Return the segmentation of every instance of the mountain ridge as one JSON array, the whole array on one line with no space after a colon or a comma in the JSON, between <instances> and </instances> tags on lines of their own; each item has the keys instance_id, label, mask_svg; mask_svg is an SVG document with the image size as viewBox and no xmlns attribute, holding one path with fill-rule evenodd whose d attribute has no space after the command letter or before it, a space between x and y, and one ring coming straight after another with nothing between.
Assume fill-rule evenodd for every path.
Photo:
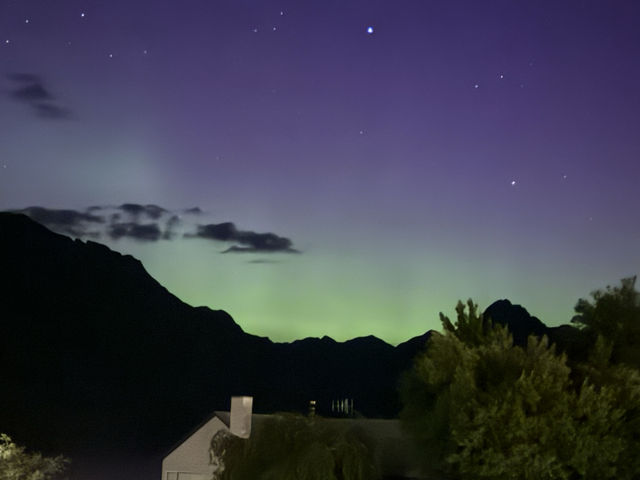
<instances>
[{"instance_id":1,"label":"mountain ridge","mask_svg":"<svg viewBox=\"0 0 640 480\"><path fill-rule=\"evenodd\" d=\"M73 425L75 416L94 426L108 445L160 447L208 411L226 408L230 394L254 394L258 411L305 410L311 398L327 404L335 397L355 397L357 409L367 416L394 416L400 408L395 386L401 371L408 368L415 353L424 346L414 339L394 347L371 335L342 342L327 338L309 338L283 344L244 332L226 311L188 306L150 276L139 259L113 251L97 242L76 240L52 232L22 214L0 213L0 265L7 284L2 307L0 353L9 373L3 375L14 395L4 402L0 423L12 427L13 432L27 431L27 441L43 445L39 432L46 431L51 443L74 448L85 440L93 441L91 432L74 426L77 442L59 432L68 426L63 422L45 428L45 418L62 418ZM179 412L167 425L161 425L167 411ZM102 416L119 425L110 428L99 420Z\"/></svg>"},{"instance_id":2,"label":"mountain ridge","mask_svg":"<svg viewBox=\"0 0 640 480\"><path fill-rule=\"evenodd\" d=\"M104 451L159 455L212 411L228 409L230 395L253 395L256 412L294 411L307 412L309 400L316 400L318 413L327 415L332 399L353 398L357 412L368 417L396 417L399 411L398 382L417 354L425 349L432 330L394 346L372 335L357 337L340 343L329 337L310 337L290 342L273 342L268 338L245 333L227 312L202 306L192 307L168 291L148 273L140 261L129 255L120 254L97 242L74 239L53 232L22 214L0 212L0 270L5 286L0 307L0 382L10 394L0 395L0 429L21 443L46 452L62 452L81 460ZM528 334L547 335L564 351L578 348L573 327L547 327L522 307L501 299L485 309L484 316L509 327L516 344L523 344Z\"/></svg>"}]
</instances>

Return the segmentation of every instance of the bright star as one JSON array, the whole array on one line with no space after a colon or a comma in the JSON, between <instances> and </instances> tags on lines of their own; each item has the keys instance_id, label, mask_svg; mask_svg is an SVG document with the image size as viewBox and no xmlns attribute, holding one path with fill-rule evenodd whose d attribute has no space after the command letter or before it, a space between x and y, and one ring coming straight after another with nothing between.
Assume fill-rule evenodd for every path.
<instances>
[{"instance_id":1,"label":"bright star","mask_svg":"<svg viewBox=\"0 0 640 480\"><path fill-rule=\"evenodd\" d=\"M373 34L374 32L374 28L371 26L369 26L366 31L367 31L368 34Z\"/></svg>"},{"instance_id":2,"label":"bright star","mask_svg":"<svg viewBox=\"0 0 640 480\"><path fill-rule=\"evenodd\" d=\"M80 15L81 18L84 18L85 17L85 13L83 11Z\"/></svg>"},{"instance_id":3,"label":"bright star","mask_svg":"<svg viewBox=\"0 0 640 480\"><path fill-rule=\"evenodd\" d=\"M474 88L477 89L479 88L479 84L474 84Z\"/></svg>"},{"instance_id":4,"label":"bright star","mask_svg":"<svg viewBox=\"0 0 640 480\"><path fill-rule=\"evenodd\" d=\"M516 181L514 180L512 180L511 183L512 186L515 186L516 185Z\"/></svg>"}]
</instances>

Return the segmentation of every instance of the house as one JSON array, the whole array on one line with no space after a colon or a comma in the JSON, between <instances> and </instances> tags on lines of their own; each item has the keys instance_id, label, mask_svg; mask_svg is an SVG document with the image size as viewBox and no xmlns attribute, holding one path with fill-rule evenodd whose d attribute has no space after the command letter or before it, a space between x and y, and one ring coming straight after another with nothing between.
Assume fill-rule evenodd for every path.
<instances>
[{"instance_id":1,"label":"house","mask_svg":"<svg viewBox=\"0 0 640 480\"><path fill-rule=\"evenodd\" d=\"M197 428L182 442L167 454L162 463L162 480L211 480L216 466L216 460L210 449L212 439L218 432L225 431L242 438L250 438L252 430L257 430L270 415L252 414L253 401L252 397L232 397L230 412L217 411ZM421 479L417 458L412 453L411 443L404 434L397 419L381 419L335 418L327 421L338 422L363 430L373 441L375 448L375 454L379 462L384 478L395 479Z\"/></svg>"}]
</instances>

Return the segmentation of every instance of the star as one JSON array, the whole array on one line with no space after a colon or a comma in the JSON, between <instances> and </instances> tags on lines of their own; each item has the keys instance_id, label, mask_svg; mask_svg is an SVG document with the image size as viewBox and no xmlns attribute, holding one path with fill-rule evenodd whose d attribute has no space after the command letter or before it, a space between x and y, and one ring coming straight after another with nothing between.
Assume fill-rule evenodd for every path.
<instances>
[{"instance_id":1,"label":"star","mask_svg":"<svg viewBox=\"0 0 640 480\"><path fill-rule=\"evenodd\" d=\"M113 58L113 54L111 53L109 53L108 56L109 58Z\"/></svg>"},{"instance_id":2,"label":"star","mask_svg":"<svg viewBox=\"0 0 640 480\"><path fill-rule=\"evenodd\" d=\"M505 78L504 77L504 74L500 74L499 77L501 79Z\"/></svg>"},{"instance_id":3,"label":"star","mask_svg":"<svg viewBox=\"0 0 640 480\"><path fill-rule=\"evenodd\" d=\"M84 18L85 17L85 13L83 11L80 15L81 18Z\"/></svg>"},{"instance_id":4,"label":"star","mask_svg":"<svg viewBox=\"0 0 640 480\"><path fill-rule=\"evenodd\" d=\"M5 44L10 44L10 40L8 39L6 39L5 42Z\"/></svg>"},{"instance_id":5,"label":"star","mask_svg":"<svg viewBox=\"0 0 640 480\"><path fill-rule=\"evenodd\" d=\"M566 174L562 176L563 179L567 179L567 175Z\"/></svg>"},{"instance_id":6,"label":"star","mask_svg":"<svg viewBox=\"0 0 640 480\"><path fill-rule=\"evenodd\" d=\"M474 84L474 89L478 89L479 88L479 84Z\"/></svg>"},{"instance_id":7,"label":"star","mask_svg":"<svg viewBox=\"0 0 640 480\"><path fill-rule=\"evenodd\" d=\"M254 28L251 30L255 33L257 33L258 32L258 28Z\"/></svg>"},{"instance_id":8,"label":"star","mask_svg":"<svg viewBox=\"0 0 640 480\"><path fill-rule=\"evenodd\" d=\"M146 50L143 50L143 54L146 55L147 55L148 51L149 50L144 49Z\"/></svg>"},{"instance_id":9,"label":"star","mask_svg":"<svg viewBox=\"0 0 640 480\"><path fill-rule=\"evenodd\" d=\"M283 16L284 15L284 11L280 11L280 16Z\"/></svg>"},{"instance_id":10,"label":"star","mask_svg":"<svg viewBox=\"0 0 640 480\"><path fill-rule=\"evenodd\" d=\"M368 26L366 30L368 34L373 34L374 32L374 28L372 26Z\"/></svg>"},{"instance_id":11,"label":"star","mask_svg":"<svg viewBox=\"0 0 640 480\"><path fill-rule=\"evenodd\" d=\"M30 20L29 19L25 19L25 24L31 23L30 22Z\"/></svg>"},{"instance_id":12,"label":"star","mask_svg":"<svg viewBox=\"0 0 640 480\"><path fill-rule=\"evenodd\" d=\"M515 186L516 185L516 181L514 180L513 180L510 182L511 186Z\"/></svg>"},{"instance_id":13,"label":"star","mask_svg":"<svg viewBox=\"0 0 640 480\"><path fill-rule=\"evenodd\" d=\"M277 27L275 26L271 29L274 31L278 30L277 29Z\"/></svg>"}]
</instances>

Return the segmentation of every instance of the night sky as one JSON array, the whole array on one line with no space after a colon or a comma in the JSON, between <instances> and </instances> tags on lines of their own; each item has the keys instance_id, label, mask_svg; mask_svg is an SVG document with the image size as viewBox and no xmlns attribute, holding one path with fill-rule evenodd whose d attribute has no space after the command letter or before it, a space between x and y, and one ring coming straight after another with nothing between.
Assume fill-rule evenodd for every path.
<instances>
[{"instance_id":1,"label":"night sky","mask_svg":"<svg viewBox=\"0 0 640 480\"><path fill-rule=\"evenodd\" d=\"M348 1L194 0L184 1L0 0L0 209L25 209L56 230L106 243L113 249L135 255L161 284L188 303L226 309L246 331L281 341L326 334L340 340L371 333L393 344L440 326L437 312L451 313L457 300L472 297L483 309L498 298L508 298L552 326L569 322L577 299L640 270L640 1Z\"/></svg>"}]
</instances>

